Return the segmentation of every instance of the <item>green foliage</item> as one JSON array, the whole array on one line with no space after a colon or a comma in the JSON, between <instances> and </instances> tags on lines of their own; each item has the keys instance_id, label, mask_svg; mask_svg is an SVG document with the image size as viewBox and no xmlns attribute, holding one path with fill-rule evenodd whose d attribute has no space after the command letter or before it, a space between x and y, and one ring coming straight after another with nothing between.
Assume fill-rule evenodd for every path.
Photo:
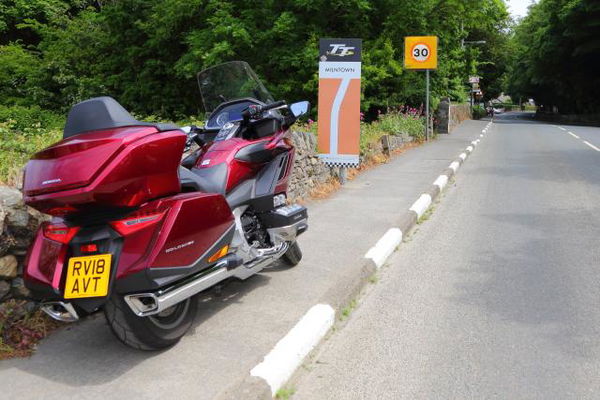
<instances>
[{"instance_id":1,"label":"green foliage","mask_svg":"<svg viewBox=\"0 0 600 400\"><path fill-rule=\"evenodd\" d=\"M0 107L0 184L14 184L19 175L19 171L34 153L62 139L62 129L63 121L62 117L43 110L38 107Z\"/></svg>"},{"instance_id":2,"label":"green foliage","mask_svg":"<svg viewBox=\"0 0 600 400\"><path fill-rule=\"evenodd\" d=\"M486 109L483 107L478 105L473 107L473 119L480 119L486 116L487 114Z\"/></svg>"},{"instance_id":3,"label":"green foliage","mask_svg":"<svg viewBox=\"0 0 600 400\"><path fill-rule=\"evenodd\" d=\"M600 3L596 0L541 0L529 8L529 13L516 28L514 37L511 43L511 51L514 55L510 65L510 72L508 82L509 93L513 99L523 99L534 98L538 104L548 109L556 105L560 113L596 113L600 111L600 101L597 96L600 91L600 76L597 69L600 64Z\"/></svg>"},{"instance_id":4,"label":"green foliage","mask_svg":"<svg viewBox=\"0 0 600 400\"><path fill-rule=\"evenodd\" d=\"M258 8L255 3L237 0L7 0L0 5L0 32L10 32L0 44L24 47L19 55L13 48L10 58L28 59L26 70L18 72L24 85L14 83L10 93L0 97L0 104L37 105L64 113L74 103L93 96L110 95L116 98L127 108L137 113L178 119L188 115L200 115L202 110L195 80L196 72L217 63L237 59L245 60L255 68L275 97L291 101L307 99L316 104L318 80L317 67L319 37L361 37L364 41L362 89L363 93L362 109L371 113L401 104L420 105L423 101L424 81L423 72L403 70L403 37L409 35L434 34L440 37L440 68L432 74L432 100L443 95L458 101L466 100L468 74L478 73L489 88L498 87L503 73L502 52L508 18L503 0L290 0L264 0ZM461 39L490 41L494 45L478 48L461 46ZM17 68L12 61L0 64L0 85L8 86L1 78Z\"/></svg>"}]
</instances>

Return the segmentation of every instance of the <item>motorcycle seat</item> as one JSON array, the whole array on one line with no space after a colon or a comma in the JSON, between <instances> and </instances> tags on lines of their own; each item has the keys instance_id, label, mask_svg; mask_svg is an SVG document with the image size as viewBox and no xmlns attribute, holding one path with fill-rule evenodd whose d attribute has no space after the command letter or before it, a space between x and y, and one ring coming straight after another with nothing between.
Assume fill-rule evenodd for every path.
<instances>
[{"instance_id":1,"label":"motorcycle seat","mask_svg":"<svg viewBox=\"0 0 600 400\"><path fill-rule=\"evenodd\" d=\"M129 112L114 99L107 96L89 99L74 105L69 112L63 133L63 139L79 134L92 131L114 128L133 126L151 126L155 128L159 131L163 131L179 129L178 125L172 124L156 123L144 122L136 120Z\"/></svg>"},{"instance_id":2,"label":"motorcycle seat","mask_svg":"<svg viewBox=\"0 0 600 400\"><path fill-rule=\"evenodd\" d=\"M188 169L182 166L179 169L179 178L181 185L182 191L198 191L206 193L216 193L225 195L227 175L227 165L223 163L209 168L196 168Z\"/></svg>"}]
</instances>

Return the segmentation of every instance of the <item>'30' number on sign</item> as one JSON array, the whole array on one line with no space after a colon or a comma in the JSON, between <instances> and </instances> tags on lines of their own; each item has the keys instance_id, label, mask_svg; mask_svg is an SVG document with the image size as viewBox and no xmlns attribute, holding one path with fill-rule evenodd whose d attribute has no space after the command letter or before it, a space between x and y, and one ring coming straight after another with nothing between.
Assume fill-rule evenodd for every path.
<instances>
[{"instance_id":1,"label":"'30' number on sign","mask_svg":"<svg viewBox=\"0 0 600 400\"><path fill-rule=\"evenodd\" d=\"M425 61L429 58L430 54L430 50L429 49L426 45L422 44L418 44L413 47L412 54L413 58L417 61L421 61L419 62Z\"/></svg>"}]
</instances>

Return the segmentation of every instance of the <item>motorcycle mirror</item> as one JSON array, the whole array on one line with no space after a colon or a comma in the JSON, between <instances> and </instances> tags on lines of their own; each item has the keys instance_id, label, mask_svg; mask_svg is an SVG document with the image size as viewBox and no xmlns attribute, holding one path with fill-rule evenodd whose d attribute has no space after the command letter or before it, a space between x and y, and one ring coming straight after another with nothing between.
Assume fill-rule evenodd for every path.
<instances>
[{"instance_id":1,"label":"motorcycle mirror","mask_svg":"<svg viewBox=\"0 0 600 400\"><path fill-rule=\"evenodd\" d=\"M290 109L293 115L297 118L308 113L310 108L310 103L307 101L303 101L295 103L294 103L289 106Z\"/></svg>"}]
</instances>

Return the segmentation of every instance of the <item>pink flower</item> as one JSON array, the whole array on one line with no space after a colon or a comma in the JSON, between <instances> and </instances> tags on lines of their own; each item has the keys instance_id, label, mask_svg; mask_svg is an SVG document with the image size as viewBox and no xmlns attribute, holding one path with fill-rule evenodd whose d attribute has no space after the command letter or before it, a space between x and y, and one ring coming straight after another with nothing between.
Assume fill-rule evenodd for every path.
<instances>
[{"instance_id":1,"label":"pink flower","mask_svg":"<svg viewBox=\"0 0 600 400\"><path fill-rule=\"evenodd\" d=\"M314 123L315 122L311 119L308 119L308 124L310 125Z\"/></svg>"},{"instance_id":2,"label":"pink flower","mask_svg":"<svg viewBox=\"0 0 600 400\"><path fill-rule=\"evenodd\" d=\"M364 119L364 114L362 111L360 114L360 120L363 121Z\"/></svg>"}]
</instances>

